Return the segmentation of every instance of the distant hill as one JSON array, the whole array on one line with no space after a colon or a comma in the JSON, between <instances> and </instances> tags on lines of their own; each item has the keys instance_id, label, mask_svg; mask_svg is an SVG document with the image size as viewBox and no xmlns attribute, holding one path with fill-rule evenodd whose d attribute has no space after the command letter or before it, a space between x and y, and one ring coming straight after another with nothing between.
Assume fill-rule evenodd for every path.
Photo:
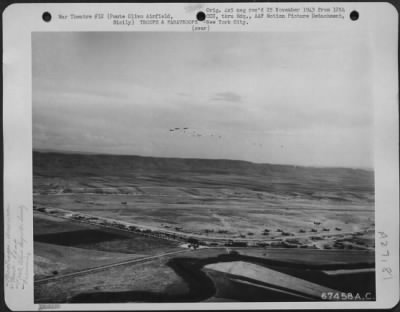
<instances>
[{"instance_id":1,"label":"distant hill","mask_svg":"<svg viewBox=\"0 0 400 312\"><path fill-rule=\"evenodd\" d=\"M299 173L311 172L323 174L340 173L345 174L350 172L353 174L370 176L372 172L368 170L360 169L325 167L311 167L288 165L266 164L253 163L248 161L224 159L207 159L185 158L149 157L144 156L126 155L95 154L89 153L67 153L53 152L33 151L34 170L47 169L55 170L68 168L75 172L84 171L91 171L91 169L114 170L115 172L136 170L178 171L183 171L223 173L258 174L264 175L270 173L278 172L282 174L294 172Z\"/></svg>"},{"instance_id":2,"label":"distant hill","mask_svg":"<svg viewBox=\"0 0 400 312\"><path fill-rule=\"evenodd\" d=\"M66 177L73 176L128 176L136 174L158 174L178 176L215 175L225 175L227 180L235 176L241 176L247 178L255 177L269 183L280 184L290 189L292 185L301 185L308 186L324 184L328 187L345 185L347 190L368 191L373 192L374 182L374 175L372 171L360 169L338 168L324 168L266 164L260 164L237 160L215 159L169 158L136 156L93 154L80 154L33 151L33 175Z\"/></svg>"}]
</instances>

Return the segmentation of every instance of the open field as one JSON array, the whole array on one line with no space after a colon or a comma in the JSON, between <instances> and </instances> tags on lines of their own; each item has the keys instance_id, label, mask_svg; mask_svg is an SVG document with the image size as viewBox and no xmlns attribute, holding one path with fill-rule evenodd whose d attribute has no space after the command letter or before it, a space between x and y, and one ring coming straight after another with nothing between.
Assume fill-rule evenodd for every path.
<instances>
[{"instance_id":1,"label":"open field","mask_svg":"<svg viewBox=\"0 0 400 312\"><path fill-rule=\"evenodd\" d=\"M85 224L70 221L63 219L36 213L34 216L34 231L35 279L39 279L51 276L55 276L78 271L89 268L101 266L126 260L142 258L150 255L154 255L178 249L177 244L169 241L159 240L149 237L140 236L130 233L101 228Z\"/></svg>"},{"instance_id":2,"label":"open field","mask_svg":"<svg viewBox=\"0 0 400 312\"><path fill-rule=\"evenodd\" d=\"M237 301L318 300L317 289L334 289L340 291L358 291L375 293L374 256L374 181L373 171L341 168L318 168L257 164L240 161L222 160L154 158L136 156L86 155L34 152L34 200L35 280L48 279L35 285L35 302L146 302L217 301ZM186 249L178 246L191 237L196 237L205 248L196 250ZM256 271L264 272L267 281L257 281ZM277 285L282 278L295 286L291 288L285 284ZM239 267L233 264L231 269L227 263L240 263ZM165 232L173 233L172 237L166 237ZM102 270L89 270L98 267Z\"/></svg>"},{"instance_id":3,"label":"open field","mask_svg":"<svg viewBox=\"0 0 400 312\"><path fill-rule=\"evenodd\" d=\"M35 242L34 244L35 256L35 279L38 279L50 276L54 276L60 274L64 274L113 263L130 259L139 258L143 257L145 255L135 254L128 254L124 253L108 252L65 246Z\"/></svg>"},{"instance_id":4,"label":"open field","mask_svg":"<svg viewBox=\"0 0 400 312\"><path fill-rule=\"evenodd\" d=\"M375 253L370 251L358 250L355 251L351 250L324 250L302 249L294 249L275 248L277 249L267 248L263 249L259 248L235 248L239 253L243 255L265 259L283 261L287 263L295 263L303 265L345 265L349 266L353 265L362 264L374 266L375 261Z\"/></svg>"},{"instance_id":5,"label":"open field","mask_svg":"<svg viewBox=\"0 0 400 312\"><path fill-rule=\"evenodd\" d=\"M69 210L161 228L213 237L240 238L272 238L286 236L370 231L374 231L374 208L373 173L365 170L337 168L313 168L254 164L240 161L181 159L167 159L131 156L77 155L34 152L34 205ZM306 239L298 244L333 247L328 242ZM358 239L364 247L373 247L373 240Z\"/></svg>"},{"instance_id":6,"label":"open field","mask_svg":"<svg viewBox=\"0 0 400 312\"><path fill-rule=\"evenodd\" d=\"M67 221L59 218L54 218L40 214L36 214L34 219L35 223L35 229L38 228L39 233L35 234L34 241L39 242L62 246L78 247L84 249L131 254L144 254L146 255L159 253L170 250L177 247L177 244L169 241L155 239L150 237L145 237L126 232L118 231L110 229L101 228L94 226Z\"/></svg>"},{"instance_id":7,"label":"open field","mask_svg":"<svg viewBox=\"0 0 400 312\"><path fill-rule=\"evenodd\" d=\"M329 292L338 291L297 278L290 275L286 274L258 265L242 261L234 261L232 262L226 262L207 265L203 268L216 272L223 273L236 277L239 280L244 278L253 282L248 282L246 283L262 284L267 284L271 285L271 289L286 289L281 291L290 291L302 298L306 299L319 298L322 292Z\"/></svg>"},{"instance_id":8,"label":"open field","mask_svg":"<svg viewBox=\"0 0 400 312\"><path fill-rule=\"evenodd\" d=\"M51 281L35 285L35 297L38 302L139 302L145 301L156 302L186 302L207 300L212 301L254 301L261 297L263 301L275 301L318 300L318 284L321 292L325 289L336 289L340 291L365 292L374 292L374 273L368 272L337 276L333 276L323 273L325 269L335 267L345 270L349 265L343 264L332 266L332 262L327 257L317 265L309 264L319 256L312 250L301 250L303 257L309 259L309 263L305 267L303 263L295 263L296 250L274 249L272 253L262 258L244 256L241 249L218 248L193 250L188 250L178 256L169 256L144 263L114 267L104 272L98 272L80 276L66 278L61 281ZM244 261L251 266L256 265L259 270L271 273L277 279L262 282L258 281L260 274L254 275L254 271L249 273L232 271L228 274L214 269L221 266L225 267L234 261ZM365 251L341 251L337 253L336 258L358 257L359 261L365 257ZM309 289L310 284L316 293L310 296L305 289ZM291 283L286 286L278 281L283 277ZM369 267L369 263L358 263L358 267ZM291 253L292 262L283 261ZM248 249L256 253L262 249ZM320 250L322 254L332 252Z\"/></svg>"},{"instance_id":9,"label":"open field","mask_svg":"<svg viewBox=\"0 0 400 312\"><path fill-rule=\"evenodd\" d=\"M106 271L102 271L78 276L70 277L60 280L51 281L44 283L35 284L35 302L69 302L77 300L73 298L82 294L88 294L108 292L112 292L115 297L121 297L121 299L117 300L111 296L100 295L101 299L99 297L95 302L116 302L141 301L140 298L136 300L133 296L129 296L130 292L147 292L162 293L167 295L184 294L189 290L184 280L171 268L164 264L174 256L167 256L163 258L136 264L112 267Z\"/></svg>"}]
</instances>

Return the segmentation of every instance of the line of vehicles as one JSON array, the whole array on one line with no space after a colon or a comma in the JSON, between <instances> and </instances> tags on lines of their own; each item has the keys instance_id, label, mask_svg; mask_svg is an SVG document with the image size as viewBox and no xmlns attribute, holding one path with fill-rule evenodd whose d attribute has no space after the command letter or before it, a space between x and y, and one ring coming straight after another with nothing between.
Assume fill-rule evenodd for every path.
<instances>
[{"instance_id":1,"label":"line of vehicles","mask_svg":"<svg viewBox=\"0 0 400 312\"><path fill-rule=\"evenodd\" d=\"M199 246L210 247L253 247L298 248L307 248L320 249L314 244L307 244L303 243L291 233L288 235L282 235L282 237L267 238L263 239L247 238L239 237L241 238L212 237L195 234L148 226L133 224L131 223L98 216L88 215L83 213L70 211L58 208L41 207L34 205L34 210L38 212L57 217L98 226L130 232L141 235L174 241L185 244L191 248L198 248ZM317 236L313 233L310 237L311 241L323 239L326 234ZM284 234L289 233L279 229L276 231ZM357 235L362 233L353 233ZM338 231L342 229L337 228Z\"/></svg>"}]
</instances>

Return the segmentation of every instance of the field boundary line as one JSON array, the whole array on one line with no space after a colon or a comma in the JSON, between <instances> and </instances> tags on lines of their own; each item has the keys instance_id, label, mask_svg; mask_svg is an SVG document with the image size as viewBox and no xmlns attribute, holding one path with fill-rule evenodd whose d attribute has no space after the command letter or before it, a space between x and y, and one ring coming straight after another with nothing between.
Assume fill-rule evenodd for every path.
<instances>
[{"instance_id":1,"label":"field boundary line","mask_svg":"<svg viewBox=\"0 0 400 312\"><path fill-rule=\"evenodd\" d=\"M51 281L72 277L82 275L88 274L100 271L109 269L114 267L138 263L154 260L165 256L182 253L192 251L189 249L183 249L185 250L180 250L169 252L163 254L139 258L132 259L110 264L100 266L79 271L69 273L62 275L48 277L44 278L34 281L34 284L38 284Z\"/></svg>"}]
</instances>

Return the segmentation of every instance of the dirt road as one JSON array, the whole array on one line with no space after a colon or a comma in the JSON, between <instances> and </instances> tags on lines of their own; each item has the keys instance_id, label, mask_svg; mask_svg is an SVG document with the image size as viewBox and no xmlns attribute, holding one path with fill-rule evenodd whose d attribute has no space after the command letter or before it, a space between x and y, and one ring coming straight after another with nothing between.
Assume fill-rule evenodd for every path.
<instances>
[{"instance_id":1,"label":"dirt road","mask_svg":"<svg viewBox=\"0 0 400 312\"><path fill-rule=\"evenodd\" d=\"M48 277L34 281L35 284L56 280L58 280L70 277L92 273L108 269L115 267L124 265L133 264L149 261L171 255L183 253L192 251L190 249L185 249L172 252L168 252L163 254L152 256L127 260L120 262L101 266L83 270L79 271L56 276Z\"/></svg>"}]
</instances>

